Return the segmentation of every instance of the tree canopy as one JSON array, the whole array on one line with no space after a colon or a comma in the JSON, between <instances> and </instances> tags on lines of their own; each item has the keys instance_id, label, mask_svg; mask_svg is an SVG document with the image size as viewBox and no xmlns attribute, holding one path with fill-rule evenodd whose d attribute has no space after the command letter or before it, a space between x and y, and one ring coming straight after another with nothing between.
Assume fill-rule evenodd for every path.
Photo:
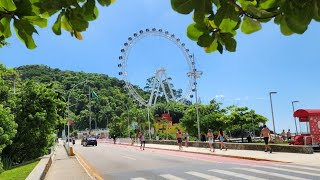
<instances>
[{"instance_id":1,"label":"tree canopy","mask_svg":"<svg viewBox=\"0 0 320 180\"><path fill-rule=\"evenodd\" d=\"M266 23L272 21L279 26L283 35L302 34L306 31L311 21L320 21L320 2L316 0L221 0L171 0L172 9L177 12L183 14L188 14L192 13L194 22L187 27L187 36L193 40L208 53L218 51L222 54L224 50L235 53L237 44L235 38L238 30L246 34L250 34L262 29L261 23ZM6 40L12 36L11 22L13 22L13 28L18 38L30 49L37 48L32 35L39 34L35 27L44 28L48 26L48 19L56 14L57 18L51 28L56 35L61 35L63 29L78 39L82 39L81 32L86 31L89 26L89 22L98 18L98 11L97 4L104 6L108 6L116 0L22 0L0 0L0 48L8 44Z\"/></svg>"}]
</instances>

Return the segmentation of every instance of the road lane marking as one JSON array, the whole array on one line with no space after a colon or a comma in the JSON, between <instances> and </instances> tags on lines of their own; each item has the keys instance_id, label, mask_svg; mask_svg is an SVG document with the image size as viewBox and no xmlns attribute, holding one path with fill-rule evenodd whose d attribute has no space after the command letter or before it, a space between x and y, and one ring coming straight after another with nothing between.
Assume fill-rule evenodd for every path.
<instances>
[{"instance_id":1,"label":"road lane marking","mask_svg":"<svg viewBox=\"0 0 320 180\"><path fill-rule=\"evenodd\" d=\"M307 172L303 171L294 170L285 168L274 167L260 166L256 166L254 167L258 167L270 169L282 171L291 172L300 174L309 175L316 176L320 177L320 174L316 173Z\"/></svg>"},{"instance_id":2,"label":"road lane marking","mask_svg":"<svg viewBox=\"0 0 320 180\"><path fill-rule=\"evenodd\" d=\"M293 176L282 174L271 172L254 169L242 168L232 168L235 169L241 170L243 171L247 171L251 172L265 175L269 175L278 177L287 179L292 180L309 180L309 179L297 177L295 176Z\"/></svg>"},{"instance_id":3,"label":"road lane marking","mask_svg":"<svg viewBox=\"0 0 320 180\"><path fill-rule=\"evenodd\" d=\"M166 179L171 180L186 180L182 178L179 178L179 177L169 174L161 174L163 175L158 175Z\"/></svg>"},{"instance_id":4,"label":"road lane marking","mask_svg":"<svg viewBox=\"0 0 320 180\"><path fill-rule=\"evenodd\" d=\"M122 156L122 157L133 160L135 160L137 159L126 156Z\"/></svg>"},{"instance_id":5,"label":"road lane marking","mask_svg":"<svg viewBox=\"0 0 320 180\"><path fill-rule=\"evenodd\" d=\"M197 172L191 171L189 172L185 172L188 174L202 178L209 180L224 180L224 179L214 176L210 175Z\"/></svg>"},{"instance_id":6,"label":"road lane marking","mask_svg":"<svg viewBox=\"0 0 320 180\"><path fill-rule=\"evenodd\" d=\"M238 178L241 178L249 180L267 180L263 178L260 178L244 174L234 172L222 170L211 169L213 170L207 170L209 171L218 173L231 176L234 176Z\"/></svg>"},{"instance_id":7,"label":"road lane marking","mask_svg":"<svg viewBox=\"0 0 320 180\"><path fill-rule=\"evenodd\" d=\"M131 180L147 180L145 178L139 177L137 178L131 178Z\"/></svg>"},{"instance_id":8,"label":"road lane marking","mask_svg":"<svg viewBox=\"0 0 320 180\"><path fill-rule=\"evenodd\" d=\"M288 167L300 169L311 170L315 171L319 171L319 168L305 167L301 165L293 165L289 164L291 165L287 164L282 164L278 166L287 167Z\"/></svg>"},{"instance_id":9,"label":"road lane marking","mask_svg":"<svg viewBox=\"0 0 320 180\"><path fill-rule=\"evenodd\" d=\"M90 177L92 179L103 180L102 176L96 171L92 165L91 165L86 161L84 159L80 154L75 152L75 156L78 161L82 167L83 167L86 172Z\"/></svg>"}]
</instances>

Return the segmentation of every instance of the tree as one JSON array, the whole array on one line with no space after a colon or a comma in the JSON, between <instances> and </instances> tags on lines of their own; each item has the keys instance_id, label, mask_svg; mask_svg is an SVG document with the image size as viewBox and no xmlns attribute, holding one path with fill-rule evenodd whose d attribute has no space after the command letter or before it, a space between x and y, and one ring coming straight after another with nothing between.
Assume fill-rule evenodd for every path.
<instances>
[{"instance_id":1,"label":"tree","mask_svg":"<svg viewBox=\"0 0 320 180\"><path fill-rule=\"evenodd\" d=\"M224 118L224 113L225 115L226 110L221 108L221 104L216 102L215 100L212 100L209 105L205 105L199 104L199 111L200 117L199 121L201 133L202 134L206 133L208 129L210 129L217 132L220 128L225 128L227 124L227 119ZM186 111L184 115L181 120L182 124L182 126L186 128L186 131L192 136L198 137L197 120L196 111L195 106L190 106Z\"/></svg>"},{"instance_id":2,"label":"tree","mask_svg":"<svg viewBox=\"0 0 320 180\"><path fill-rule=\"evenodd\" d=\"M15 120L18 125L17 133L13 140L13 143L5 148L3 151L5 155L9 157L16 163L20 163L37 158L47 153L49 149L53 144L56 125L57 125L62 117L59 117L58 111L59 111L60 104L63 104L60 99L57 99L57 93L52 89L48 89L45 85L36 83L31 81L27 81L22 87L21 89L23 93L18 94L15 112Z\"/></svg>"},{"instance_id":3,"label":"tree","mask_svg":"<svg viewBox=\"0 0 320 180\"><path fill-rule=\"evenodd\" d=\"M204 47L204 50L209 53L218 51L222 54L224 50L235 52L237 44L235 37L237 30L241 29L244 34L250 34L260 30L262 28L261 23L265 23L273 20L275 24L280 26L280 29L283 35L302 34L306 31L309 25L312 20L320 21L320 2L316 0L221 0L171 0L172 9L181 14L188 14L193 13L193 19L194 23L190 24L187 29L187 34L189 38L197 42L199 46ZM1 0L0 5L0 48L7 44L6 39L12 36L10 24L13 20L13 26L18 37L30 50L36 48L33 36L34 33L38 33L35 26L42 28L47 27L47 19L58 13L57 19L52 27L53 32L57 35L61 35L61 29L65 30L78 39L82 39L81 32L85 31L89 25L89 21L95 20L98 16L97 2L103 6L108 6L116 0L22 0Z\"/></svg>"},{"instance_id":4,"label":"tree","mask_svg":"<svg viewBox=\"0 0 320 180\"><path fill-rule=\"evenodd\" d=\"M13 113L12 115L9 108L4 108L3 105L0 105L0 155L1 155L2 151L6 146L12 144L12 140L15 135L17 131L17 124L15 123ZM0 157L0 172L1 174L2 170L1 156Z\"/></svg>"},{"instance_id":5,"label":"tree","mask_svg":"<svg viewBox=\"0 0 320 180\"><path fill-rule=\"evenodd\" d=\"M257 129L260 123L264 123L263 124L267 122L267 118L264 117L260 115L257 114L256 115L254 110L249 110L249 108L247 107L241 107L231 106L227 108L229 112L230 113L226 116L226 120L227 118L229 122L229 126L230 130L236 130L240 129L241 130L240 134L243 142L243 136L244 138L243 129L249 129L254 128L252 129Z\"/></svg>"},{"instance_id":6,"label":"tree","mask_svg":"<svg viewBox=\"0 0 320 180\"><path fill-rule=\"evenodd\" d=\"M187 29L187 34L189 38L197 42L199 46L203 47L206 52L210 53L218 50L222 55L224 49L231 52L235 52L236 50L237 43L235 39L236 31L240 29L244 34L250 34L260 30L262 28L261 23L265 23L273 20L275 24L279 25L282 34L287 36L293 34L302 34L307 30L308 26L312 20L320 21L320 1L316 0L242 0L171 0L172 8L177 12L183 14L189 14L193 12L193 19L194 23L190 24Z\"/></svg>"}]
</instances>

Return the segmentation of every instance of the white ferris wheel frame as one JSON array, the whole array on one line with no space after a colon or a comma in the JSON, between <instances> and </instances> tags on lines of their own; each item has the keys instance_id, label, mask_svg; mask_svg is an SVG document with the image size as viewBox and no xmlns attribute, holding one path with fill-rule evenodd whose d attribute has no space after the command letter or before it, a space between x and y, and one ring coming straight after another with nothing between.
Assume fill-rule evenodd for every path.
<instances>
[{"instance_id":1,"label":"white ferris wheel frame","mask_svg":"<svg viewBox=\"0 0 320 180\"><path fill-rule=\"evenodd\" d=\"M192 91L195 91L196 87L196 79L199 78L202 72L199 73L196 68L195 65L194 55L189 53L189 49L185 47L185 43L181 43L180 39L175 37L175 35L161 29L151 28L153 29L145 29L133 34L133 37L129 37L127 42L124 43L124 47L120 50L121 54L119 57L120 62L117 66L122 69L119 73L125 83L125 88L127 88L131 96L142 105L149 107L153 105L153 97L155 89L154 84L153 85L152 93L149 100L145 100L134 88L130 81L128 79L128 73L127 69L128 67L127 63L131 48L140 40L148 36L156 36L165 38L169 40L178 46L183 53L184 56L188 65L189 70L186 74L189 80L188 86L179 102L185 102L189 97L193 98ZM170 92L172 90L169 84ZM166 97L167 101L169 99ZM155 99L154 105L156 101ZM167 78L166 79L168 82Z\"/></svg>"}]
</instances>

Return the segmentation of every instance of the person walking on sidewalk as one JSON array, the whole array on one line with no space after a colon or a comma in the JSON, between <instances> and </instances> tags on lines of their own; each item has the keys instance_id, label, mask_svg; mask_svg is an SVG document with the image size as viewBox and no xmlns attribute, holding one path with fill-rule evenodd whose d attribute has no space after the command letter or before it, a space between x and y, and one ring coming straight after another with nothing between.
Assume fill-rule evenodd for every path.
<instances>
[{"instance_id":1,"label":"person walking on sidewalk","mask_svg":"<svg viewBox=\"0 0 320 180\"><path fill-rule=\"evenodd\" d=\"M184 135L185 139L185 147L188 147L189 136L187 131L186 133L185 131Z\"/></svg>"},{"instance_id":2,"label":"person walking on sidewalk","mask_svg":"<svg viewBox=\"0 0 320 180\"><path fill-rule=\"evenodd\" d=\"M283 130L281 134L282 140L285 141L286 139L286 133L284 129Z\"/></svg>"},{"instance_id":3,"label":"person walking on sidewalk","mask_svg":"<svg viewBox=\"0 0 320 180\"><path fill-rule=\"evenodd\" d=\"M143 131L140 135L140 141L141 143L140 150L142 147L144 151L145 145L145 137Z\"/></svg>"},{"instance_id":4,"label":"person walking on sidewalk","mask_svg":"<svg viewBox=\"0 0 320 180\"><path fill-rule=\"evenodd\" d=\"M265 146L265 152L267 152L269 148L271 154L272 152L272 150L270 146L268 145L269 141L271 138L270 130L265 126L267 125L263 125L263 129L261 131L260 138L262 137L264 138Z\"/></svg>"},{"instance_id":5,"label":"person walking on sidewalk","mask_svg":"<svg viewBox=\"0 0 320 180\"><path fill-rule=\"evenodd\" d=\"M212 134L211 129L209 129L207 135L209 146L211 152L211 149L213 153L214 151L214 149L212 145L213 143L213 132Z\"/></svg>"},{"instance_id":6,"label":"person walking on sidewalk","mask_svg":"<svg viewBox=\"0 0 320 180\"><path fill-rule=\"evenodd\" d=\"M223 146L226 150L227 152L227 148L225 144L224 145L225 136L224 138L224 133L222 129L223 128L220 128L218 137L216 138L219 139L220 143L220 150L222 150Z\"/></svg>"},{"instance_id":7,"label":"person walking on sidewalk","mask_svg":"<svg viewBox=\"0 0 320 180\"><path fill-rule=\"evenodd\" d=\"M178 131L176 134L176 137L179 147L180 152L182 149L182 134L179 128Z\"/></svg>"},{"instance_id":8,"label":"person walking on sidewalk","mask_svg":"<svg viewBox=\"0 0 320 180\"><path fill-rule=\"evenodd\" d=\"M137 143L139 143L141 135L141 131L140 130L137 134L137 140L138 138ZM140 141L140 143L141 143L141 142Z\"/></svg>"},{"instance_id":9,"label":"person walking on sidewalk","mask_svg":"<svg viewBox=\"0 0 320 180\"><path fill-rule=\"evenodd\" d=\"M289 128L287 132L287 137L288 141L291 141L291 133Z\"/></svg>"}]
</instances>

